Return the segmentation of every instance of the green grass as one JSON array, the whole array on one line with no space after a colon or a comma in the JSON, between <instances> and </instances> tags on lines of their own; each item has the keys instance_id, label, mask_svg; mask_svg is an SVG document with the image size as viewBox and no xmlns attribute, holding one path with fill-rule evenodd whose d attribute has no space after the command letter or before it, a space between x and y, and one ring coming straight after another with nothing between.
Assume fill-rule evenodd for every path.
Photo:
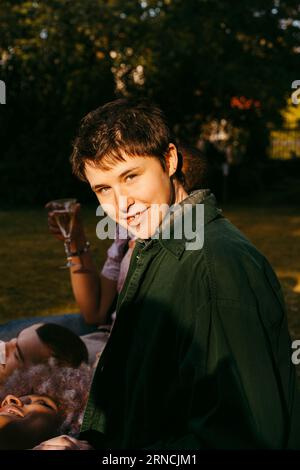
<instances>
[{"instance_id":1,"label":"green grass","mask_svg":"<svg viewBox=\"0 0 300 470\"><path fill-rule=\"evenodd\" d=\"M0 287L0 321L4 322L11 319L49 314L67 313L77 311L76 305L73 299L68 270L58 269L65 261L63 244L52 237L48 232L45 210L40 210L17 210L5 212L0 212L0 274L1 278ZM293 208L248 208L228 207L224 212L226 216L240 228L268 258L275 269L282 284L288 308L288 316L290 332L293 338L300 338L300 215ZM95 231L99 218L95 216L95 211L89 208L83 211L87 234L92 244L92 249L96 262L100 269L104 261L107 248L110 242L97 239Z\"/></svg>"},{"instance_id":2,"label":"green grass","mask_svg":"<svg viewBox=\"0 0 300 470\"><path fill-rule=\"evenodd\" d=\"M0 212L0 274L1 278L0 287L0 318L1 322L24 317L75 312L78 310L73 298L71 286L69 280L69 270L58 268L66 263L63 243L57 240L48 232L46 210L37 210ZM104 262L106 250L110 244L109 240L101 241L96 237L96 225L99 220L94 210L87 209L83 211L83 216L86 223L86 231L91 244L91 248L97 264L100 268Z\"/></svg>"}]
</instances>

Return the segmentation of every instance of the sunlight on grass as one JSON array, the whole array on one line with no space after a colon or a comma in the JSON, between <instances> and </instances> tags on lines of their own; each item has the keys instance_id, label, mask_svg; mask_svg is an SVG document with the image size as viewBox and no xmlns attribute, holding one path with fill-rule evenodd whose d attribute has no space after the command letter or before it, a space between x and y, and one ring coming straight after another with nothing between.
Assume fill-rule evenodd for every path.
<instances>
[{"instance_id":1,"label":"sunlight on grass","mask_svg":"<svg viewBox=\"0 0 300 470\"><path fill-rule=\"evenodd\" d=\"M48 232L46 216L46 211L40 210L0 212L0 255L1 259L0 272L1 276L0 295L0 314L1 322L23 317L76 312L78 309L73 299L68 270L58 269L65 261L63 244L52 237ZM278 275L281 282L287 303L290 332L293 338L300 338L300 218L295 209L285 208L276 209L272 208L243 208L229 207L223 212L231 221L237 225L270 261ZM83 211L87 234L92 246L92 251L99 269L105 260L105 255L110 242L97 239L95 231L99 219L95 214L95 210L88 208Z\"/></svg>"},{"instance_id":2,"label":"sunlight on grass","mask_svg":"<svg viewBox=\"0 0 300 470\"><path fill-rule=\"evenodd\" d=\"M37 210L33 211L20 211L0 212L0 253L1 261L0 270L1 274L0 297L0 317L2 322L12 319L24 317L75 312L78 310L73 298L68 270L58 268L66 263L63 243L57 240L48 233L46 210ZM100 269L104 261L106 251L109 245L109 241L100 241L96 236L95 230L99 219L91 209L83 210L83 216L86 223L86 230L96 262Z\"/></svg>"}]
</instances>

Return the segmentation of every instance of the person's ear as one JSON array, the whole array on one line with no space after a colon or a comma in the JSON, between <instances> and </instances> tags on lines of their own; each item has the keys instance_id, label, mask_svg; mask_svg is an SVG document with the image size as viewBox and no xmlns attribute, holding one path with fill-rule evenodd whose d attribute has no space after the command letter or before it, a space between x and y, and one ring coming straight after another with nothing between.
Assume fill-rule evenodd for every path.
<instances>
[{"instance_id":1,"label":"person's ear","mask_svg":"<svg viewBox=\"0 0 300 470\"><path fill-rule=\"evenodd\" d=\"M171 144L170 142L168 151L166 155L166 164L168 173L170 177L175 174L178 164L178 156L176 147L172 142Z\"/></svg>"}]
</instances>

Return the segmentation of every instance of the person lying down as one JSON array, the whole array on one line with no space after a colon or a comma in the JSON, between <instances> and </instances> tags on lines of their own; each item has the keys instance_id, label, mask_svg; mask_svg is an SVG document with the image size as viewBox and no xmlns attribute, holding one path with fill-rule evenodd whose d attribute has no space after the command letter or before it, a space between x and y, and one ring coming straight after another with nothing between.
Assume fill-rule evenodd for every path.
<instances>
[{"instance_id":1,"label":"person lying down","mask_svg":"<svg viewBox=\"0 0 300 470\"><path fill-rule=\"evenodd\" d=\"M0 341L0 386L5 383L13 372L18 369L25 369L31 366L40 364L47 363L50 358L54 358L57 364L61 366L77 368L82 362L87 363L89 358L89 353L84 343L80 337L67 328L53 323L37 323L21 330L17 336L7 341Z\"/></svg>"},{"instance_id":2,"label":"person lying down","mask_svg":"<svg viewBox=\"0 0 300 470\"><path fill-rule=\"evenodd\" d=\"M16 370L2 387L0 391L0 450L32 449L42 442L62 434L67 435L70 440L78 435L89 390L92 374L92 368L86 364L82 364L79 368L59 367L52 362L46 365L38 365L25 370Z\"/></svg>"}]
</instances>

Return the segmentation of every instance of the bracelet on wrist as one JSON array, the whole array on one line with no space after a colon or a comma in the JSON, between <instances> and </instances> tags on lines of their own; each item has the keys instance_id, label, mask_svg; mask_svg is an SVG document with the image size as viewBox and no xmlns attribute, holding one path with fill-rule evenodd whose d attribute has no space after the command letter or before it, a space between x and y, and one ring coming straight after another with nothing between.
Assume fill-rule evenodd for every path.
<instances>
[{"instance_id":1,"label":"bracelet on wrist","mask_svg":"<svg viewBox=\"0 0 300 470\"><path fill-rule=\"evenodd\" d=\"M78 257L84 253L88 252L90 247L90 242L88 241L86 241L84 246L83 248L76 251L70 251L68 255L70 257Z\"/></svg>"}]
</instances>

